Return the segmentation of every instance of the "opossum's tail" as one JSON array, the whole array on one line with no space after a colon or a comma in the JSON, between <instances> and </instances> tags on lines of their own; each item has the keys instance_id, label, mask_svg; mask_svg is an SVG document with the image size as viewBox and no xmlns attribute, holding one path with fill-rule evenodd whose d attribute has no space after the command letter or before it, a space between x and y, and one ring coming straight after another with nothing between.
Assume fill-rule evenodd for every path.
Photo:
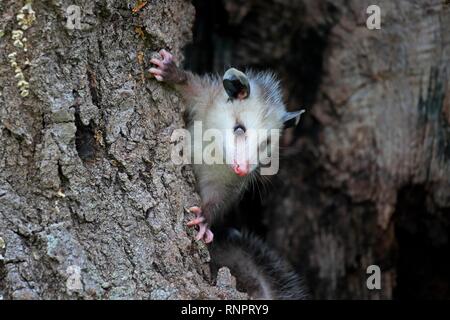
<instances>
[{"instance_id":1,"label":"opossum's tail","mask_svg":"<svg viewBox=\"0 0 450 320\"><path fill-rule=\"evenodd\" d=\"M220 267L224 266L228 267L237 280L238 288L243 289L254 299L269 299L292 300L307 299L308 297L303 281L286 260L285 260L268 247L262 240L251 234L246 232L240 232L235 229L223 229L215 232L216 236L213 243L210 247L212 273L215 274Z\"/></svg>"}]
</instances>

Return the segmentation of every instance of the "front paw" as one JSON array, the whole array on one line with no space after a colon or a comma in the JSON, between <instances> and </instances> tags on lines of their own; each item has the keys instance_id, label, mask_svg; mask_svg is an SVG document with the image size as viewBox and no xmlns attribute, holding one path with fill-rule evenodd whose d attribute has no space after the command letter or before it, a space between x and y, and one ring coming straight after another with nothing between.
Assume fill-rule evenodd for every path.
<instances>
[{"instance_id":1,"label":"front paw","mask_svg":"<svg viewBox=\"0 0 450 320\"><path fill-rule=\"evenodd\" d=\"M177 68L175 61L171 53L163 49L159 53L163 59L153 58L149 61L156 66L149 69L149 73L153 75L157 81L163 81L171 83L181 83L184 79L182 71Z\"/></svg>"}]
</instances>

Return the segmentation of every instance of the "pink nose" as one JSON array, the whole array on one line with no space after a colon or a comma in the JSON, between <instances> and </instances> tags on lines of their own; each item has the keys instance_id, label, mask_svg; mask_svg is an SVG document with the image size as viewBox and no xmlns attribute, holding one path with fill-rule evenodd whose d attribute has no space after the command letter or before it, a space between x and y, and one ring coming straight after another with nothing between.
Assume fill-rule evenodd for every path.
<instances>
[{"instance_id":1,"label":"pink nose","mask_svg":"<svg viewBox=\"0 0 450 320\"><path fill-rule=\"evenodd\" d=\"M248 166L240 166L239 164L235 164L233 167L234 172L239 176L245 176L247 175L249 171Z\"/></svg>"}]
</instances>

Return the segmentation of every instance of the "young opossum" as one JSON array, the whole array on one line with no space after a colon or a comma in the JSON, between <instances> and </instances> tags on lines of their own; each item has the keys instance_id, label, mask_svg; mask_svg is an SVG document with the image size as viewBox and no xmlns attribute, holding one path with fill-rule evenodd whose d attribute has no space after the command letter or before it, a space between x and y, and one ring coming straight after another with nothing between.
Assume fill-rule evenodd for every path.
<instances>
[{"instance_id":1,"label":"young opossum","mask_svg":"<svg viewBox=\"0 0 450 320\"><path fill-rule=\"evenodd\" d=\"M263 150L278 150L279 136L275 139L267 139L262 144L255 132L262 130L282 129L289 125L296 125L303 111L287 112L282 100L279 82L272 74L248 72L247 74L233 68L227 70L221 80L219 76L205 76L201 77L190 72L178 68L171 54L165 50L160 50L161 59L154 58L149 61L156 66L148 70L158 81L163 81L173 85L180 92L186 103L190 121L188 125L189 129L193 130L196 121L201 121L203 130L212 129L218 130L226 135L228 131L232 132L232 139L225 139L223 147L224 158L231 159L230 164L194 164L194 170L197 180L197 185L202 201L201 207L193 207L188 210L197 216L189 222L187 226L198 226L199 230L196 239L203 239L205 243L209 243L214 239L210 227L218 217L225 213L231 204L241 196L260 166L262 159L257 157ZM197 144L194 141L194 154L203 154L203 149L195 149L197 145L203 148L203 141Z\"/></svg>"},{"instance_id":2,"label":"young opossum","mask_svg":"<svg viewBox=\"0 0 450 320\"><path fill-rule=\"evenodd\" d=\"M229 268L232 274L236 276L238 288L243 289L254 299L287 300L300 300L307 299L308 295L302 280L290 265L273 251L269 249L263 241L256 237L248 233L241 233L235 229L227 229L223 230L219 229L216 233L216 241L210 246L211 262L211 270L214 275L220 267L225 266Z\"/></svg>"}]
</instances>

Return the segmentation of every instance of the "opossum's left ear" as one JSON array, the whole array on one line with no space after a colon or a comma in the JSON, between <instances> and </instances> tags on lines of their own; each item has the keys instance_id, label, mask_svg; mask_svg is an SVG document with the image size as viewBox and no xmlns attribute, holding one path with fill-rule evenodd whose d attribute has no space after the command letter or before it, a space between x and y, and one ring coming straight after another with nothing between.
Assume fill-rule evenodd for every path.
<instances>
[{"instance_id":1,"label":"opossum's left ear","mask_svg":"<svg viewBox=\"0 0 450 320\"><path fill-rule=\"evenodd\" d=\"M303 113L306 111L303 109L298 111L292 112L286 112L283 117L284 127L285 128L294 127L298 124L302 113Z\"/></svg>"},{"instance_id":2,"label":"opossum's left ear","mask_svg":"<svg viewBox=\"0 0 450 320\"><path fill-rule=\"evenodd\" d=\"M223 84L224 88L230 99L237 99L242 100L248 98L250 94L250 85L247 76L242 72L234 68L229 68L225 73L223 77Z\"/></svg>"}]
</instances>

